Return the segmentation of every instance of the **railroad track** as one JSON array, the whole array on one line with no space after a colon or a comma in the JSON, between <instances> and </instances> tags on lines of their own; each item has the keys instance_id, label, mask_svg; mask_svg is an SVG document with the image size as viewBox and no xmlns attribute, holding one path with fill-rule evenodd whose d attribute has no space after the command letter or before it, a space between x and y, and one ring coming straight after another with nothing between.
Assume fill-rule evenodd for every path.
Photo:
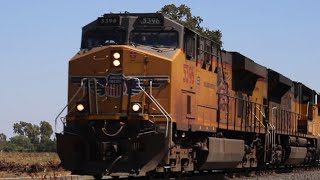
<instances>
[{"instance_id":1,"label":"railroad track","mask_svg":"<svg viewBox=\"0 0 320 180\"><path fill-rule=\"evenodd\" d=\"M184 174L179 176L177 175L169 177L161 176L151 177L153 178L147 177L127 177L125 176L117 178L113 178L106 175L103 179L122 179L143 180L159 180L163 179L176 180L213 180L211 179L218 180L233 180L256 179L272 179L276 178L280 180L283 179L292 179L292 177L298 177L299 175L303 176L301 178L297 178L298 180L307 179L320 179L320 166L307 167L309 166L304 166L300 167L281 167L277 169L268 168L262 169L257 169L245 170L241 169L230 171L210 171L199 172ZM309 174L308 172L312 172L314 178L306 178L305 176ZM88 178L83 178L86 179Z\"/></svg>"},{"instance_id":2,"label":"railroad track","mask_svg":"<svg viewBox=\"0 0 320 180\"><path fill-rule=\"evenodd\" d=\"M276 179L292 179L292 177L297 177L295 178L299 180L306 179L313 179L317 180L320 179L320 167L318 166L301 166L299 167L282 167L275 169L271 168L267 168L258 170L259 169L253 169L253 170L249 172L243 171L230 173L226 173L224 178L229 180L233 180L254 179ZM316 172L316 176L313 175L314 178L304 177L307 175L308 177L309 173L310 172ZM297 176L302 176L300 177Z\"/></svg>"}]
</instances>

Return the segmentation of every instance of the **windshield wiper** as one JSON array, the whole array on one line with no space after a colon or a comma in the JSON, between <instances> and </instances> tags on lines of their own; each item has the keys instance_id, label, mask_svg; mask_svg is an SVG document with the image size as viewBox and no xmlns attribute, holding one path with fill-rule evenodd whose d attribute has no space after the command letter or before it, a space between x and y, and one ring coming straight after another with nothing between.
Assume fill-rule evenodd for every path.
<instances>
[{"instance_id":1,"label":"windshield wiper","mask_svg":"<svg viewBox=\"0 0 320 180\"><path fill-rule=\"evenodd\" d=\"M148 45L140 44L132 42L130 44L135 47L140 46L148 47L154 50L161 51L161 49L160 49L156 46L152 45L154 46Z\"/></svg>"},{"instance_id":2,"label":"windshield wiper","mask_svg":"<svg viewBox=\"0 0 320 180\"><path fill-rule=\"evenodd\" d=\"M148 47L152 49L157 51L158 52L163 52L163 49L162 48L168 49L172 50L170 49L176 50L176 47L161 46L153 45L148 45L140 44L132 42L131 41L131 45L135 46L133 47L141 46Z\"/></svg>"}]
</instances>

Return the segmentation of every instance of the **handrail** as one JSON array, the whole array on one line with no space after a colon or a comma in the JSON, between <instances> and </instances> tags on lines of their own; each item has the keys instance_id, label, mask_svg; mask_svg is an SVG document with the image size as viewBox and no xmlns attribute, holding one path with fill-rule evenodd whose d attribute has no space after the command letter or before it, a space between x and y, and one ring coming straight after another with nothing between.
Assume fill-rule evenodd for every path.
<instances>
[{"instance_id":1,"label":"handrail","mask_svg":"<svg viewBox=\"0 0 320 180\"><path fill-rule=\"evenodd\" d=\"M172 118L168 112L163 108L160 103L158 102L156 103L160 104L158 105L164 109L162 110L164 110L169 117L170 119L170 136L172 139L172 133L173 123ZM156 100L154 96L151 94L151 97ZM168 128L168 122L167 124L167 130ZM171 145L171 140L169 142ZM152 85L152 80L151 83ZM151 88L152 90L152 87ZM166 133L167 135L167 132Z\"/></svg>"},{"instance_id":2,"label":"handrail","mask_svg":"<svg viewBox=\"0 0 320 180\"><path fill-rule=\"evenodd\" d=\"M271 139L268 139L268 143L271 143L272 147L274 147L275 139L274 140L275 136L275 128L276 130L275 126L268 121L267 122L267 127L263 125L263 127L267 129L267 133L270 134L271 134L271 136L267 138L269 138ZM266 117L265 113L260 110L260 108L256 107L265 119ZM261 122L258 117L257 118L255 114L254 113L255 118L261 123Z\"/></svg>"},{"instance_id":3,"label":"handrail","mask_svg":"<svg viewBox=\"0 0 320 180\"><path fill-rule=\"evenodd\" d=\"M273 149L274 145L275 132L274 130L275 128L268 120L266 126L262 123L261 122L259 118L252 112L253 113L255 118L261 123L266 130L267 131L265 137L265 145L264 149L265 148L264 158L265 162L267 158L267 152L269 151L267 151L269 148L271 143L271 146ZM256 108L260 114L261 114L263 118L266 118L266 116L265 114L259 107L255 106L255 110ZM271 126L271 130L270 132L270 128Z\"/></svg>"},{"instance_id":4,"label":"handrail","mask_svg":"<svg viewBox=\"0 0 320 180\"><path fill-rule=\"evenodd\" d=\"M262 110L258 107L255 108L258 109L258 110L262 115L265 119L266 117L266 116L264 112L262 112Z\"/></svg>"},{"instance_id":5,"label":"handrail","mask_svg":"<svg viewBox=\"0 0 320 180\"><path fill-rule=\"evenodd\" d=\"M217 92L216 94L224 96L235 99L250 103L264 107L269 107L266 105L253 102L252 101L237 97L232 96L228 94L222 93Z\"/></svg>"},{"instance_id":6,"label":"handrail","mask_svg":"<svg viewBox=\"0 0 320 180\"><path fill-rule=\"evenodd\" d=\"M264 112L262 111L261 110L259 107L256 107L265 119L266 117L266 116ZM268 125L270 125L273 131L274 129L275 131L275 126L268 121L268 123L267 121Z\"/></svg>"},{"instance_id":7,"label":"handrail","mask_svg":"<svg viewBox=\"0 0 320 180\"><path fill-rule=\"evenodd\" d=\"M166 137L168 136L169 122L172 124L172 117L170 115L161 105L154 97L149 95L143 88L144 87L141 87L140 83L140 79L135 77L125 77L128 79L133 79L138 81L137 85L142 91L155 105L165 117L167 119L166 128Z\"/></svg>"},{"instance_id":8,"label":"handrail","mask_svg":"<svg viewBox=\"0 0 320 180\"><path fill-rule=\"evenodd\" d=\"M154 121L154 118L159 117L165 117L165 115L161 114L163 115L155 114L144 114L151 117L152 117ZM153 123L153 124L156 122L149 119L149 121Z\"/></svg>"},{"instance_id":9,"label":"handrail","mask_svg":"<svg viewBox=\"0 0 320 180\"><path fill-rule=\"evenodd\" d=\"M263 127L267 129L268 133L270 133L269 129L267 128L266 127L256 115L255 113L251 111L251 112L258 121Z\"/></svg>"},{"instance_id":10,"label":"handrail","mask_svg":"<svg viewBox=\"0 0 320 180\"><path fill-rule=\"evenodd\" d=\"M272 127L273 136L271 140L272 149L273 148L274 148L276 140L275 134L276 128L273 124L274 124L274 110L277 110L277 107L275 106L273 107L272 108L272 113L271 111L272 119L272 125L271 123L269 124L273 126Z\"/></svg>"},{"instance_id":11,"label":"handrail","mask_svg":"<svg viewBox=\"0 0 320 180\"><path fill-rule=\"evenodd\" d=\"M56 117L55 120L55 133L57 130L57 120L60 116L65 110L69 105L75 98L80 91L84 86L84 80L88 79L87 78L83 78L81 81L81 85L80 86L74 95L67 104L67 105L64 106L64 107Z\"/></svg>"}]
</instances>

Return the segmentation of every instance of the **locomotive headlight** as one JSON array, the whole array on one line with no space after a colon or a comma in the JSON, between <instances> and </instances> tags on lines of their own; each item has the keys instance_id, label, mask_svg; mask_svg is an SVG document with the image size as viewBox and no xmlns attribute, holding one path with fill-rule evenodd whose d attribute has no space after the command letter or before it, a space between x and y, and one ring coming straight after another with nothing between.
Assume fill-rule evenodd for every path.
<instances>
[{"instance_id":1,"label":"locomotive headlight","mask_svg":"<svg viewBox=\"0 0 320 180\"><path fill-rule=\"evenodd\" d=\"M119 52L117 52L113 53L114 60L115 59L119 59L121 56Z\"/></svg>"},{"instance_id":2,"label":"locomotive headlight","mask_svg":"<svg viewBox=\"0 0 320 180\"><path fill-rule=\"evenodd\" d=\"M77 107L76 107L79 112L83 111L85 108L83 104L78 104Z\"/></svg>"},{"instance_id":3,"label":"locomotive headlight","mask_svg":"<svg viewBox=\"0 0 320 180\"><path fill-rule=\"evenodd\" d=\"M113 65L116 67L120 66L120 64L121 64L119 60L117 60L117 59L113 61Z\"/></svg>"},{"instance_id":4,"label":"locomotive headlight","mask_svg":"<svg viewBox=\"0 0 320 180\"><path fill-rule=\"evenodd\" d=\"M136 103L132 105L132 110L136 112L140 110L141 109L141 105L138 103Z\"/></svg>"}]
</instances>

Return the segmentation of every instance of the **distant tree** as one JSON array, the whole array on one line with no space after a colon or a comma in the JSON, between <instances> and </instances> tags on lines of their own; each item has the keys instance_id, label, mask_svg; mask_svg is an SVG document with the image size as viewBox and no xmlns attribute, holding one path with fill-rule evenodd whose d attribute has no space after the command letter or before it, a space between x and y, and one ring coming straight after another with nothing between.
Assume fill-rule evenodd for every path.
<instances>
[{"instance_id":1,"label":"distant tree","mask_svg":"<svg viewBox=\"0 0 320 180\"><path fill-rule=\"evenodd\" d=\"M5 134L1 133L0 134L0 151L2 151L6 145L7 142L7 138Z\"/></svg>"},{"instance_id":2,"label":"distant tree","mask_svg":"<svg viewBox=\"0 0 320 180\"><path fill-rule=\"evenodd\" d=\"M4 146L4 151L24 152L30 152L35 150L34 146L31 142L29 138L21 135L17 135L17 136L12 137L5 147Z\"/></svg>"},{"instance_id":3,"label":"distant tree","mask_svg":"<svg viewBox=\"0 0 320 180\"><path fill-rule=\"evenodd\" d=\"M20 123L14 123L13 127L14 133L20 135L24 136L25 135L22 124L21 125L21 121Z\"/></svg>"},{"instance_id":4,"label":"distant tree","mask_svg":"<svg viewBox=\"0 0 320 180\"><path fill-rule=\"evenodd\" d=\"M44 152L55 152L56 150L56 145L55 141L50 138L52 136L53 132L52 126L51 126L49 122L45 121L41 121L40 124L40 136L41 138L40 143L38 147L37 151Z\"/></svg>"},{"instance_id":5,"label":"distant tree","mask_svg":"<svg viewBox=\"0 0 320 180\"><path fill-rule=\"evenodd\" d=\"M49 122L45 121L41 121L40 124L40 135L41 139L48 138L46 139L50 139L51 135L53 134L53 130L52 127Z\"/></svg>"},{"instance_id":6,"label":"distant tree","mask_svg":"<svg viewBox=\"0 0 320 180\"><path fill-rule=\"evenodd\" d=\"M1 133L0 134L0 143L8 141L7 140L7 138L5 134Z\"/></svg>"},{"instance_id":7,"label":"distant tree","mask_svg":"<svg viewBox=\"0 0 320 180\"><path fill-rule=\"evenodd\" d=\"M56 150L56 141L51 139L47 137L44 137L43 139L42 137L39 145L37 151L42 152L55 152Z\"/></svg>"},{"instance_id":8,"label":"distant tree","mask_svg":"<svg viewBox=\"0 0 320 180\"><path fill-rule=\"evenodd\" d=\"M32 151L51 152L55 151L56 147L55 142L56 141L49 138L53 135L53 131L52 127L49 122L45 121L41 121L39 125L41 125L40 126L29 123L27 122L21 121L18 123L14 123L13 127L14 133L18 134L17 135L7 143L5 150L8 151L24 151L23 148L25 148L25 151Z\"/></svg>"},{"instance_id":9,"label":"distant tree","mask_svg":"<svg viewBox=\"0 0 320 180\"><path fill-rule=\"evenodd\" d=\"M29 138L32 144L38 144L40 139L39 140L40 130L39 126L31 124L23 121L18 122L20 123L15 123L13 127L14 131L14 133L19 134L17 135L25 136Z\"/></svg>"},{"instance_id":10,"label":"distant tree","mask_svg":"<svg viewBox=\"0 0 320 180\"><path fill-rule=\"evenodd\" d=\"M7 152L16 152L16 148L17 149L15 145L14 145L9 142L7 142L3 147L2 151Z\"/></svg>"},{"instance_id":11,"label":"distant tree","mask_svg":"<svg viewBox=\"0 0 320 180\"><path fill-rule=\"evenodd\" d=\"M181 4L181 5L177 7L176 5L172 4L168 5L166 5L161 8L161 12L168 16L171 19L195 31L196 31L202 35L220 44L222 44L222 34L220 30L210 30L207 28L202 27L201 24L204 20L199 16L193 16L191 12L191 8L190 8L184 4Z\"/></svg>"}]
</instances>

